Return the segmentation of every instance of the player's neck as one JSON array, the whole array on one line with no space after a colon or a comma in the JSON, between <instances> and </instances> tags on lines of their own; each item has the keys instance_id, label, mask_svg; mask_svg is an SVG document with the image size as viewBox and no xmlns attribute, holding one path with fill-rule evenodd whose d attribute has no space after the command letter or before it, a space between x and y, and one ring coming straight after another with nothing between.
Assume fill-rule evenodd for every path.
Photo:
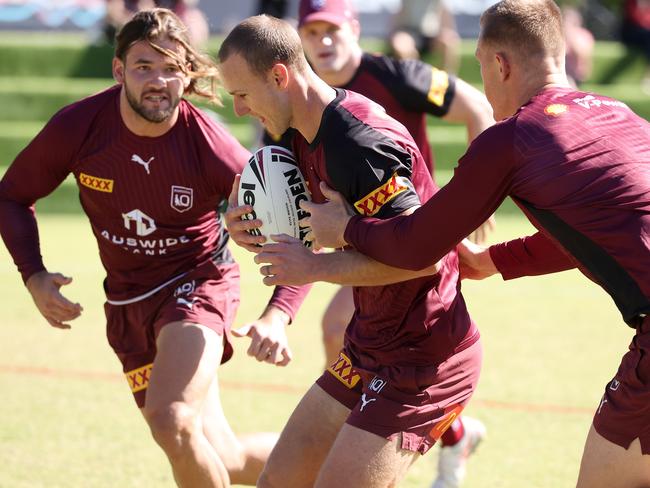
<instances>
[{"instance_id":1,"label":"player's neck","mask_svg":"<svg viewBox=\"0 0 650 488\"><path fill-rule=\"evenodd\" d=\"M120 114L123 122L130 132L138 136L145 137L158 137L163 135L169 131L175 124L178 118L179 111L178 107L169 118L162 122L158 123L150 122L134 111L127 101L126 97L123 92L120 97Z\"/></svg>"},{"instance_id":2,"label":"player's neck","mask_svg":"<svg viewBox=\"0 0 650 488\"><path fill-rule=\"evenodd\" d=\"M306 75L303 83L297 85L294 95L295 100L291 123L291 126L300 132L309 143L313 142L319 130L324 110L336 98L336 92L326 83L312 72Z\"/></svg>"}]
</instances>

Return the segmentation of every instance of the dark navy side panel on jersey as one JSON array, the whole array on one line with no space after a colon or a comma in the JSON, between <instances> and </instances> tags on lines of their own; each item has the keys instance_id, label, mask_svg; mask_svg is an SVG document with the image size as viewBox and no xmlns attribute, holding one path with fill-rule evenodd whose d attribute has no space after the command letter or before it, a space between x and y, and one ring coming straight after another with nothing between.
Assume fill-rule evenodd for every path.
<instances>
[{"instance_id":1,"label":"dark navy side panel on jersey","mask_svg":"<svg viewBox=\"0 0 650 488\"><path fill-rule=\"evenodd\" d=\"M650 302L632 276L610 255L596 243L565 222L552 212L536 208L528 203L518 200L526 209L568 251L575 257L612 298L627 324L634 328L640 325L643 318L650 313Z\"/></svg>"},{"instance_id":2,"label":"dark navy side panel on jersey","mask_svg":"<svg viewBox=\"0 0 650 488\"><path fill-rule=\"evenodd\" d=\"M363 215L385 218L397 215L412 207L421 203L410 179L412 173L413 163L411 154L393 140L375 128L360 120L338 102L346 96L344 90L337 90L337 99L325 109L321 124L321 128L312 144L313 148L321 143L325 149L325 162L328 175L335 189L344 195L346 200L355 206L355 210ZM378 111L383 110L378 105L374 104Z\"/></svg>"}]
</instances>

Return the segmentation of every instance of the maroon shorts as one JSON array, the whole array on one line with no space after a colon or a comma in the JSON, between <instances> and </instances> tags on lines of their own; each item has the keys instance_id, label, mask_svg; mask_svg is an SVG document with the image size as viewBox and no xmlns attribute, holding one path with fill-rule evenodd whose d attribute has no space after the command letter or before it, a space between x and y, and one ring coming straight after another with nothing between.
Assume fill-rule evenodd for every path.
<instances>
[{"instance_id":1,"label":"maroon shorts","mask_svg":"<svg viewBox=\"0 0 650 488\"><path fill-rule=\"evenodd\" d=\"M239 269L237 264L229 264L215 265L210 262L199 267L161 289L146 299L123 305L105 304L108 341L122 364L124 373L137 403L140 408L144 406L146 391L156 352L156 339L161 329L168 323L179 321L186 321L203 325L212 329L224 338L224 347L221 363L226 362L232 355L233 349L228 336L239 302Z\"/></svg>"},{"instance_id":2,"label":"maroon shorts","mask_svg":"<svg viewBox=\"0 0 650 488\"><path fill-rule=\"evenodd\" d=\"M438 364L427 367L395 366L382 368L381 375L356 370L352 365L349 350L343 348L336 362L331 365L316 382L322 388L331 396L351 410L347 423L390 440L401 436L401 448L423 454L437 441L459 415L471 397L478 383L482 359L482 344L478 339L474 344Z\"/></svg>"},{"instance_id":3,"label":"maroon shorts","mask_svg":"<svg viewBox=\"0 0 650 488\"><path fill-rule=\"evenodd\" d=\"M634 439L639 438L643 454L650 454L650 317L646 317L642 324L638 328L627 353L623 357L617 373L612 381L606 386L604 395L593 419L593 425L597 432L608 440L626 449L628 448Z\"/></svg>"}]
</instances>

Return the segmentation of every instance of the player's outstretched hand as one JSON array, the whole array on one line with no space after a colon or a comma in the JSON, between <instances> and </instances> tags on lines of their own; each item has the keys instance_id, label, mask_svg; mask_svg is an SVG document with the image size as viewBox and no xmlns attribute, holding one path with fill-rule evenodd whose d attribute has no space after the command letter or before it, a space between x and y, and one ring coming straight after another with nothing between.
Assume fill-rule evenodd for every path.
<instances>
[{"instance_id":1,"label":"player's outstretched hand","mask_svg":"<svg viewBox=\"0 0 650 488\"><path fill-rule=\"evenodd\" d=\"M228 209L224 215L225 223L231 238L237 245L255 253L259 252L261 249L260 245L266 241L265 236L256 236L246 232L260 227L264 224L260 219L242 220L242 217L252 212L253 208L249 205L238 206L238 191L240 180L240 175L236 175L233 184L232 190L228 200Z\"/></svg>"},{"instance_id":2,"label":"player's outstretched hand","mask_svg":"<svg viewBox=\"0 0 650 488\"><path fill-rule=\"evenodd\" d=\"M79 303L74 303L70 301L61 294L60 288L71 283L73 278L64 276L60 273L50 273L46 271L41 271L31 276L27 281L26 286L32 297L39 311L51 326L62 329L70 329L71 327L67 322L75 319L80 316L83 309Z\"/></svg>"},{"instance_id":3,"label":"player's outstretched hand","mask_svg":"<svg viewBox=\"0 0 650 488\"><path fill-rule=\"evenodd\" d=\"M459 258L459 266L461 279L466 279L481 280L498 273L498 271L492 260L489 252L489 248L475 244L467 239L464 239L457 247Z\"/></svg>"},{"instance_id":4,"label":"player's outstretched hand","mask_svg":"<svg viewBox=\"0 0 650 488\"><path fill-rule=\"evenodd\" d=\"M311 227L311 235L316 249L325 247L336 248L344 247L346 244L344 237L344 233L348 222L350 218L354 213L351 208L340 193L336 192L323 182L320 182L320 190L328 201L323 204L316 204L312 202L302 201L300 203L301 208L311 214L310 216L301 220L301 224Z\"/></svg>"},{"instance_id":5,"label":"player's outstretched hand","mask_svg":"<svg viewBox=\"0 0 650 488\"><path fill-rule=\"evenodd\" d=\"M254 259L257 264L264 264L260 268L260 273L264 276L263 281L265 285L285 285L300 286L317 280L317 255L304 246L301 240L284 234L270 236L275 243L266 244L261 252L256 255Z\"/></svg>"},{"instance_id":6,"label":"player's outstretched hand","mask_svg":"<svg viewBox=\"0 0 650 488\"><path fill-rule=\"evenodd\" d=\"M247 352L248 355L254 357L261 362L265 362L279 366L286 366L292 360L292 353L288 345L288 340L286 334L285 328L289 321L289 315L276 308L269 306L258 320L247 324L237 329L231 330L234 337L251 337L251 342Z\"/></svg>"}]
</instances>

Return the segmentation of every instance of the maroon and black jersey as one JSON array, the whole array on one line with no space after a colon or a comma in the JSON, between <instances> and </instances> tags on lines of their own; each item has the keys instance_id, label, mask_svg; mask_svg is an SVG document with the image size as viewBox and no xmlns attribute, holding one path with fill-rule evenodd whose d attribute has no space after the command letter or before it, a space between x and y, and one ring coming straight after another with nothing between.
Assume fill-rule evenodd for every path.
<instances>
[{"instance_id":1,"label":"maroon and black jersey","mask_svg":"<svg viewBox=\"0 0 650 488\"><path fill-rule=\"evenodd\" d=\"M123 123L119 108L120 86L115 86L60 110L38 135L17 157L0 182L0 232L25 281L35 272L43 270L33 209L34 202L50 193L72 173L79 189L80 200L98 243L100 257L107 274L105 289L110 302L120 304L144 298L185 273L210 260L217 263L232 260L227 249L228 236L218 210L219 203L229 194L235 174L240 173L250 154L227 131L185 100L180 102L178 122L167 133L158 137L135 136Z\"/></svg>"},{"instance_id":2,"label":"maroon and black jersey","mask_svg":"<svg viewBox=\"0 0 650 488\"><path fill-rule=\"evenodd\" d=\"M419 150L403 125L388 116L382 107L357 93L337 89L336 99L325 109L317 135L311 145L296 131L293 149L310 188L314 202L323 202L324 198L319 189L319 183L323 181L341 193L360 215L387 218L397 215L427 200L436 190ZM346 341L361 362L354 366L371 369L378 364L430 365L466 348L478 339L478 331L469 316L460 289L457 255L455 251L443 256L441 271L436 275L391 285L354 288L355 313L346 333ZM391 252L400 253L401 249L391 246Z\"/></svg>"},{"instance_id":3,"label":"maroon and black jersey","mask_svg":"<svg viewBox=\"0 0 650 488\"><path fill-rule=\"evenodd\" d=\"M442 117L447 114L455 93L455 78L447 73L418 60L396 60L386 56L364 53L359 67L351 81L341 88L359 93L383 106L388 114L406 127L419 149L430 172L434 175L434 161L426 130L426 114ZM279 144L290 149L290 138L293 131L289 130L281 139L274 139L265 133L264 144Z\"/></svg>"},{"instance_id":4,"label":"maroon and black jersey","mask_svg":"<svg viewBox=\"0 0 650 488\"><path fill-rule=\"evenodd\" d=\"M650 313L650 124L636 115L623 103L606 97L565 88L549 88L536 95L513 116L488 129L475 140L461 160L451 181L428 202L407 219L399 217L390 221L365 221L354 217L346 230L346 240L365 254L390 265L414 269L433 263L482 222L510 195L540 232L534 236L493 247L490 254L505 278L531 274L543 274L577 266L611 295L627 323L634 326L640 317ZM401 249L399 254L389 249Z\"/></svg>"}]
</instances>

